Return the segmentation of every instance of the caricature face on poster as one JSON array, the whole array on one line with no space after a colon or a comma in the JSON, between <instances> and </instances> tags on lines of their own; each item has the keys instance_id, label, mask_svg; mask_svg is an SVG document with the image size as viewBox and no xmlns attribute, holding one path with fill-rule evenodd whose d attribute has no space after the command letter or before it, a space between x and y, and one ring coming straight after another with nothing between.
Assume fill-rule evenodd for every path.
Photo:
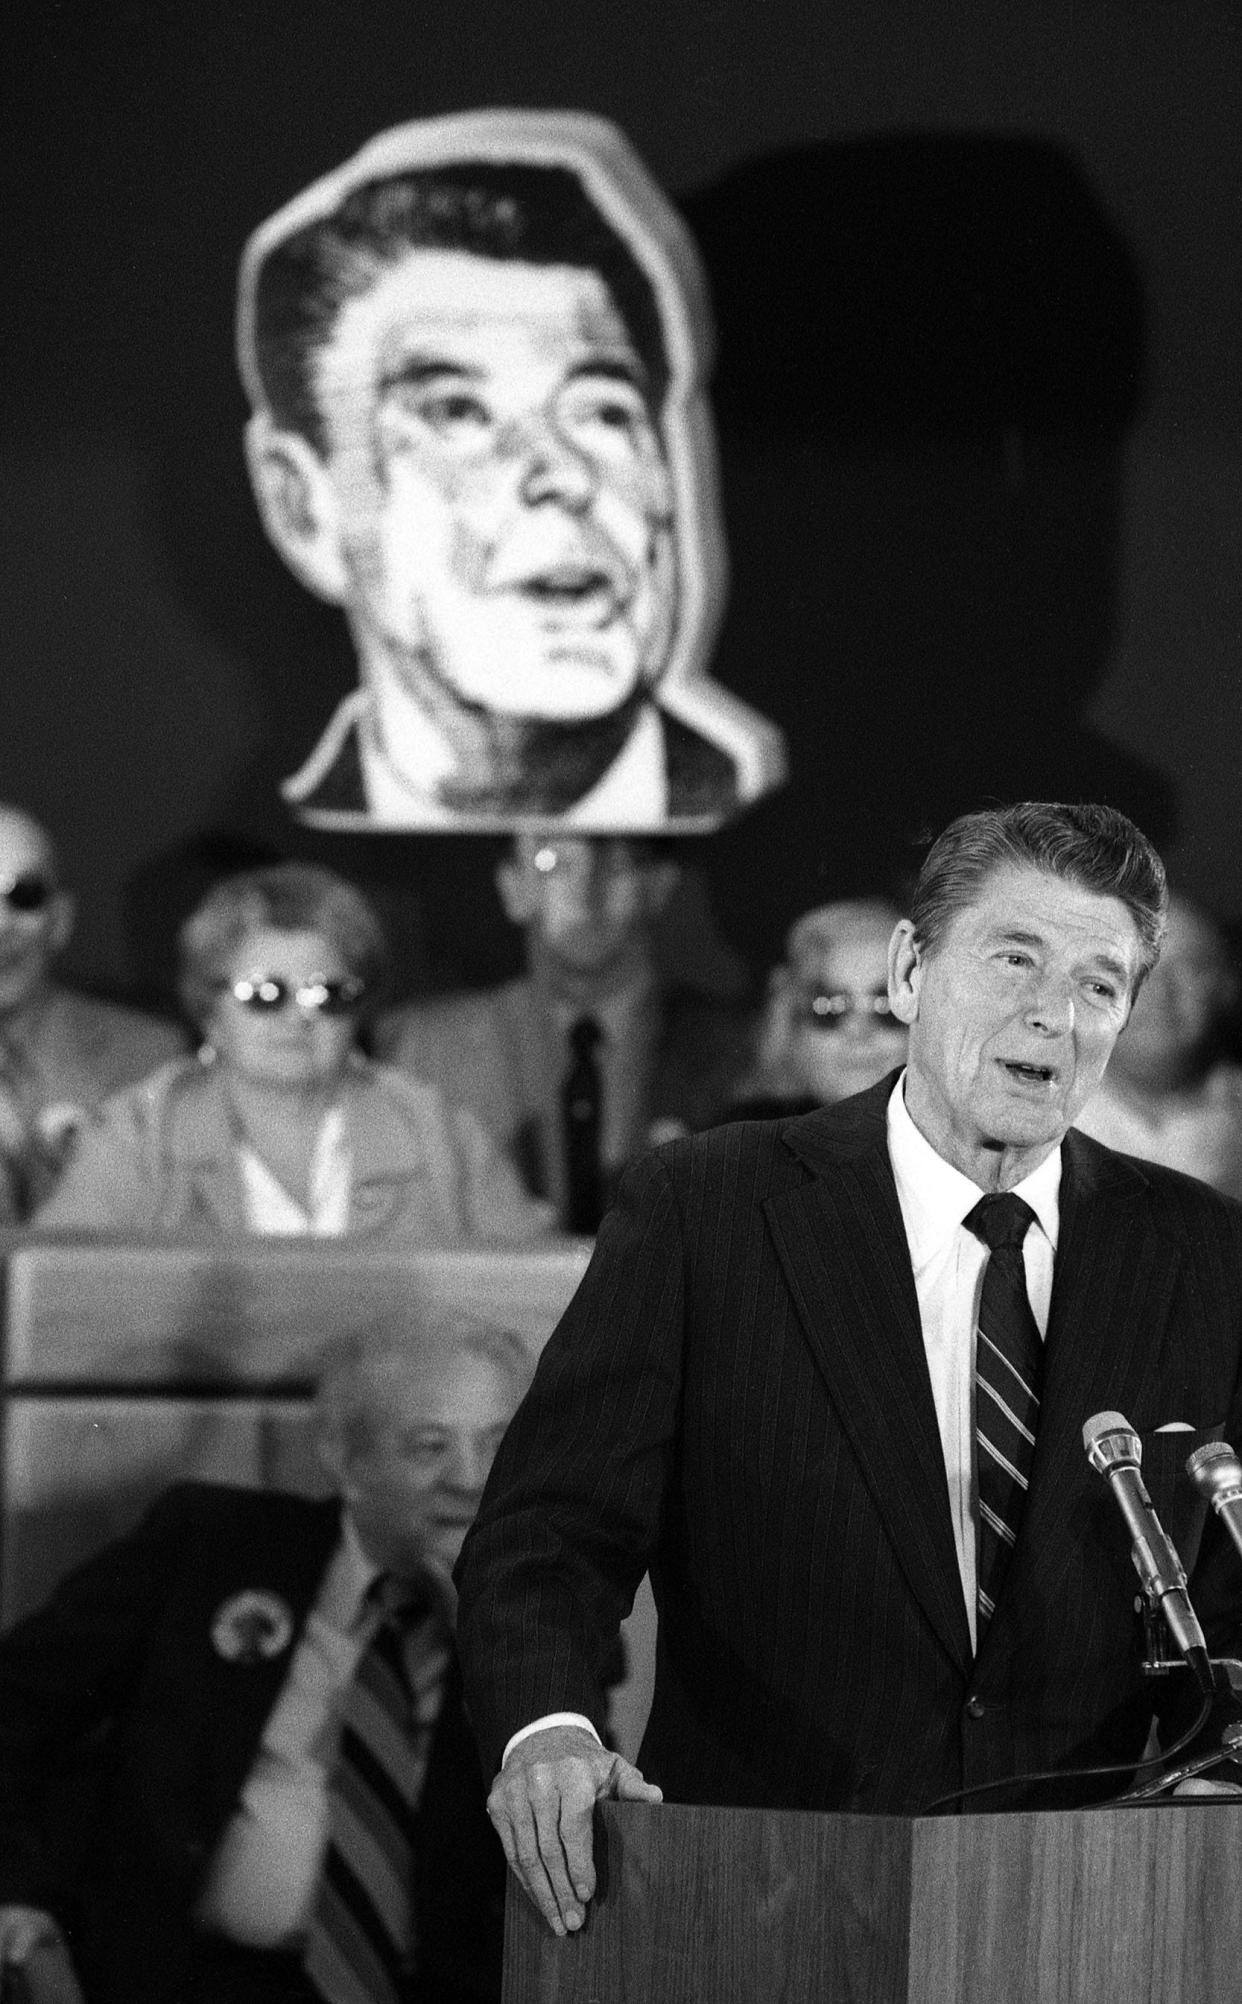
<instances>
[{"instance_id":1,"label":"caricature face on poster","mask_svg":"<svg viewBox=\"0 0 1242 2004\"><path fill-rule=\"evenodd\" d=\"M779 782L784 767L779 732L710 679L707 666L723 608L725 561L705 379L711 356L710 321L700 264L684 225L613 126L582 114L492 111L417 122L384 133L261 225L242 257L238 332L240 367L252 408L245 447L267 533L303 584L345 610L356 647L360 681L284 793L299 817L318 826L352 829L512 830L530 826L641 833L711 829Z\"/></svg>"}]
</instances>

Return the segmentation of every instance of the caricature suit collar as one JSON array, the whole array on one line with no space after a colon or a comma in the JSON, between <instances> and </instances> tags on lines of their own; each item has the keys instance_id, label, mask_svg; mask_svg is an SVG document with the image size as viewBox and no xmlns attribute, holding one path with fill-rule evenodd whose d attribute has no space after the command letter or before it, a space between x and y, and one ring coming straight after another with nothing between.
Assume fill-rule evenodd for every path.
<instances>
[{"instance_id":1,"label":"caricature suit collar","mask_svg":"<svg viewBox=\"0 0 1242 2004\"><path fill-rule=\"evenodd\" d=\"M746 782L735 753L677 693L670 688L643 706L623 750L597 784L554 821L559 830L589 834L707 833L732 816L755 789ZM472 815L408 791L394 779L377 792L365 749L369 699L363 690L344 698L311 756L280 788L293 813L310 826L349 832L372 832L384 828L469 833L510 833L522 827L547 828L548 815L511 812L489 816Z\"/></svg>"}]
</instances>

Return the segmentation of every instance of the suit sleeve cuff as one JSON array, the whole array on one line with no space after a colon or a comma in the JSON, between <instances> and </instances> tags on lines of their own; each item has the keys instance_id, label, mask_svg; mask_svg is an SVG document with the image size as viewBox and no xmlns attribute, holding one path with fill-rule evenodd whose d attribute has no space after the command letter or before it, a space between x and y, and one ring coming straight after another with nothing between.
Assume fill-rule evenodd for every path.
<instances>
[{"instance_id":1,"label":"suit sleeve cuff","mask_svg":"<svg viewBox=\"0 0 1242 2004\"><path fill-rule=\"evenodd\" d=\"M502 1769L516 1745L535 1733L560 1725L572 1724L583 1728L602 1746L600 1736L590 1719L583 1715L571 1712L557 1712L541 1717L518 1730L508 1741L504 1749L501 1763Z\"/></svg>"}]
</instances>

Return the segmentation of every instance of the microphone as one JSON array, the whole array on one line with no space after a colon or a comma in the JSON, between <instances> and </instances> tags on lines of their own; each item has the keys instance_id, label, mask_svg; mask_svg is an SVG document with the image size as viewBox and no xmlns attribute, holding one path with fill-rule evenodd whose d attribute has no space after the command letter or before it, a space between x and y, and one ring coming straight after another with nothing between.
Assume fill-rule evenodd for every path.
<instances>
[{"instance_id":1,"label":"microphone","mask_svg":"<svg viewBox=\"0 0 1242 2004\"><path fill-rule=\"evenodd\" d=\"M1186 1462L1186 1471L1197 1489L1207 1499L1226 1526L1238 1550L1242 1553L1242 1462L1228 1443L1213 1440L1192 1451Z\"/></svg>"},{"instance_id":2,"label":"microphone","mask_svg":"<svg viewBox=\"0 0 1242 2004\"><path fill-rule=\"evenodd\" d=\"M1096 1414L1083 1425L1083 1443L1092 1467L1107 1479L1132 1535L1132 1559L1147 1597L1158 1603L1174 1640L1205 1694L1211 1694L1215 1687L1204 1635L1187 1594L1187 1576L1174 1546L1163 1529L1140 1474L1141 1442L1122 1414L1109 1411Z\"/></svg>"}]
</instances>

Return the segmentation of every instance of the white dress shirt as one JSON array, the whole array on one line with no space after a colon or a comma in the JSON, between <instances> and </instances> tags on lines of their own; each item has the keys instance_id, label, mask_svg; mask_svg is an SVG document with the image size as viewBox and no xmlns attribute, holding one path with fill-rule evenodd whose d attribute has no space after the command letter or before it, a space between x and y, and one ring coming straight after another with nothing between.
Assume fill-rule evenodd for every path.
<instances>
[{"instance_id":1,"label":"white dress shirt","mask_svg":"<svg viewBox=\"0 0 1242 2004\"><path fill-rule=\"evenodd\" d=\"M987 1246L962 1222L986 1192L946 1161L916 1127L904 1104L904 1071L891 1094L887 1110L887 1143L910 1254L933 1397L939 1425L951 1517L972 1646L976 1645L977 1515L974 1433L974 1365L975 1335ZM1061 1154L1059 1147L1012 1190L1030 1205L1036 1220L1022 1245L1028 1293L1041 1340L1047 1333L1059 1219ZM557 1713L536 1720L511 1736L503 1758L527 1735L555 1724L580 1724L599 1737L585 1715Z\"/></svg>"},{"instance_id":2,"label":"white dress shirt","mask_svg":"<svg viewBox=\"0 0 1242 2004\"><path fill-rule=\"evenodd\" d=\"M305 1207L293 1198L257 1153L243 1141L237 1147L248 1230L258 1235L343 1236L347 1229L352 1181L352 1153L346 1136L343 1109L334 1106L325 1116L316 1139L309 1172L308 1203Z\"/></svg>"},{"instance_id":3,"label":"white dress shirt","mask_svg":"<svg viewBox=\"0 0 1242 2004\"><path fill-rule=\"evenodd\" d=\"M894 1088L887 1111L888 1147L909 1248L934 1401L938 1418L955 1541L972 1642L976 1641L976 1552L977 1530L973 1407L975 1334L987 1247L963 1222L985 1192L938 1154L915 1125L904 1104L904 1075ZM1061 1157L1059 1147L1012 1190L1034 1210L1036 1223L1028 1230L1023 1248L1028 1293L1041 1340L1047 1329L1058 1228Z\"/></svg>"}]
</instances>

